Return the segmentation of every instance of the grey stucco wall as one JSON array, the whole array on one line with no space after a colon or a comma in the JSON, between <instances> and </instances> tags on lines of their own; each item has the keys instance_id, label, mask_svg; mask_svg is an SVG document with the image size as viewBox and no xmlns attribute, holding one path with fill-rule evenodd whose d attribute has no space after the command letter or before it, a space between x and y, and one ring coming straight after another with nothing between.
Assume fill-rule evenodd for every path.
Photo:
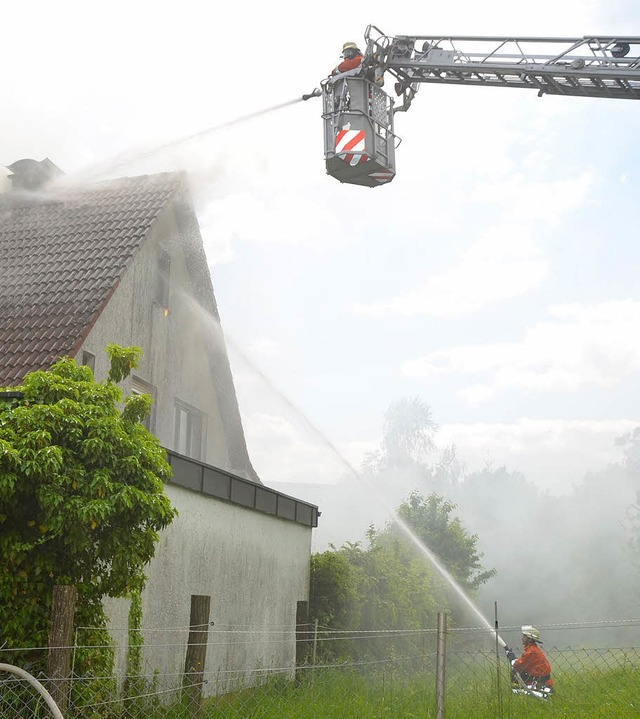
<instances>
[{"instance_id":1,"label":"grey stucco wall","mask_svg":"<svg viewBox=\"0 0 640 719\"><path fill-rule=\"evenodd\" d=\"M158 672L163 687L178 686L184 665L192 594L211 595L213 626L211 630L206 669L208 676L207 692L224 691L251 678L251 672L259 668L292 667L295 659L296 601L307 600L312 528L248 509L169 484L165 490L181 515L162 534L155 556L148 568L148 583L143 595L144 673ZM141 346L145 355L133 374L157 389L154 432L166 448L174 449L174 400L178 398L200 409L206 416L202 461L245 477L246 473L231 459L229 431L222 413L229 411L229 394L221 398L220 392L233 392L233 387L219 387L220 379L212 373L212 353L226 353L217 321L196 309L185 252L185 243L177 227L173 209L169 206L161 215L76 355L80 359L84 350L95 355L95 378L105 378L109 363L103 349L110 343ZM106 601L111 633L118 647L117 666L120 673L125 670L128 600ZM157 256L161 250L171 255L171 286L167 317L157 302ZM130 381L122 386L128 394Z\"/></svg>"},{"instance_id":2,"label":"grey stucco wall","mask_svg":"<svg viewBox=\"0 0 640 719\"><path fill-rule=\"evenodd\" d=\"M199 310L194 298L184 256L184 240L177 229L173 209L169 205L154 224L153 231L144 243L76 355L81 358L83 350L96 356L95 373L97 378L104 378L108 369L108 360L104 351L108 343L139 346L145 351L140 364L132 374L158 389L154 411L155 425L151 428L165 447L174 448L174 400L179 399L194 406L205 415L202 461L242 475L242 468L232 466L217 393L234 390L214 386L209 357L211 336L223 342L216 319ZM170 288L168 315L157 301L157 259L159 251L167 251L171 257ZM122 384L125 393L130 390L131 380Z\"/></svg>"},{"instance_id":3,"label":"grey stucco wall","mask_svg":"<svg viewBox=\"0 0 640 719\"><path fill-rule=\"evenodd\" d=\"M295 660L295 627L297 602L308 599L311 528L233 505L175 486L167 486L167 494L181 515L162 535L155 557L148 569L148 583L143 595L144 673L151 676L155 671L162 686L170 688L180 686L180 673L184 667L190 615L190 600L192 593L211 596L211 620L216 623L209 630L207 653L205 694L222 692L254 682L256 670L293 668ZM119 670L124 671L128 600L107 602L112 634L119 647Z\"/></svg>"}]
</instances>

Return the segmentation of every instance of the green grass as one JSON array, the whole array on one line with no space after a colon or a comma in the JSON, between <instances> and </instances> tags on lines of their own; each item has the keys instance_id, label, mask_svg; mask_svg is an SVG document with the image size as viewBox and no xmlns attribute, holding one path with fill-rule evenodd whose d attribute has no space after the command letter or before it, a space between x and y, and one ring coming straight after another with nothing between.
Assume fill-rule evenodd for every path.
<instances>
[{"instance_id":1,"label":"green grass","mask_svg":"<svg viewBox=\"0 0 640 719\"><path fill-rule=\"evenodd\" d=\"M407 677L391 672L365 675L354 670L336 668L317 672L300 683L276 680L254 689L205 700L199 719L383 719L414 719L436 718L435 682L433 674ZM445 701L447 719L500 719L544 717L582 719L625 719L640 716L640 678L637 671L631 667L593 675L589 670L576 674L559 672L556 680L557 692L547 700L512 694L508 672L502 672L499 693L496 671L489 677L486 668L468 667L466 681L456 681L455 676L447 678ZM153 715L153 719L192 719L185 707L174 707Z\"/></svg>"},{"instance_id":2,"label":"green grass","mask_svg":"<svg viewBox=\"0 0 640 719\"><path fill-rule=\"evenodd\" d=\"M606 655L572 651L552 657L556 692L546 700L515 694L511 691L509 666L489 653L470 652L448 655L446 668L445 719L562 719L623 719L640 718L640 663L636 654L630 658L622 652L610 649ZM300 681L289 678L273 678L256 687L205 699L197 719L436 719L435 658L428 656L419 660L418 666L401 661L368 665L321 667L306 672ZM143 701L141 705L122 707L116 719L194 719L193 713L179 702L166 707L157 696ZM75 719L71 711L67 719Z\"/></svg>"}]
</instances>

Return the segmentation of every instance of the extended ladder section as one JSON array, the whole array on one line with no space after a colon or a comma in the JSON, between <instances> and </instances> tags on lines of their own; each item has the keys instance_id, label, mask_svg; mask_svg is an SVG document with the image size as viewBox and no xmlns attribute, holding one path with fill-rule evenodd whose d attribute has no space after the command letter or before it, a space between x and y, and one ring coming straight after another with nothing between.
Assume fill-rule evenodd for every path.
<instances>
[{"instance_id":1,"label":"extended ladder section","mask_svg":"<svg viewBox=\"0 0 640 719\"><path fill-rule=\"evenodd\" d=\"M388 37L374 26L369 26L365 36L367 47L364 64L390 73L398 79L395 89L405 102L395 110L407 110L420 83L438 83L535 89L542 94L627 99L640 99L640 37L587 36L582 38L408 36Z\"/></svg>"}]
</instances>

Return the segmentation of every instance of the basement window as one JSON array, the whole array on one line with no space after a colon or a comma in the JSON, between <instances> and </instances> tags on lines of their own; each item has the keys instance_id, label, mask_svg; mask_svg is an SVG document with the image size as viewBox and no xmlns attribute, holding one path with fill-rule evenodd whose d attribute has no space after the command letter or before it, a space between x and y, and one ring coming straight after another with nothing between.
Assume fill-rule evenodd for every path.
<instances>
[{"instance_id":1,"label":"basement window","mask_svg":"<svg viewBox=\"0 0 640 719\"><path fill-rule=\"evenodd\" d=\"M203 442L204 426L204 414L196 408L180 400L175 400L174 427L174 447L176 452L186 456L197 460L201 459Z\"/></svg>"}]
</instances>

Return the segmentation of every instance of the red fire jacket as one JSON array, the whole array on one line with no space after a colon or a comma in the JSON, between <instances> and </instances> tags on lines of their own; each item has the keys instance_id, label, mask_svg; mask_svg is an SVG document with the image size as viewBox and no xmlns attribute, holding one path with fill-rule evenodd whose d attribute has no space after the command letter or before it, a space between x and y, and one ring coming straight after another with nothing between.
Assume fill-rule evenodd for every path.
<instances>
[{"instance_id":1,"label":"red fire jacket","mask_svg":"<svg viewBox=\"0 0 640 719\"><path fill-rule=\"evenodd\" d=\"M345 72L349 70L353 70L361 65L363 57L361 53L353 58L348 59L344 59L334 70L332 74L336 74Z\"/></svg>"},{"instance_id":2,"label":"red fire jacket","mask_svg":"<svg viewBox=\"0 0 640 719\"><path fill-rule=\"evenodd\" d=\"M544 678L547 686L553 687L553 680L550 679L551 669L549 662L541 648L533 643L525 645L522 656L514 661L513 666L519 673L538 679Z\"/></svg>"}]
</instances>

